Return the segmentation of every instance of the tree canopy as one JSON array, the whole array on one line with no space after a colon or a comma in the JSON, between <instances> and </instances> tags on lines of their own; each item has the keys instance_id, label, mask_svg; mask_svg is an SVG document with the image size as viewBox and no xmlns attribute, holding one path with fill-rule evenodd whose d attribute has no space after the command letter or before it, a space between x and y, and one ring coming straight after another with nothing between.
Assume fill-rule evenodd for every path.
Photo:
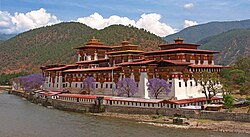
<instances>
[{"instance_id":1,"label":"tree canopy","mask_svg":"<svg viewBox=\"0 0 250 137\"><path fill-rule=\"evenodd\" d=\"M94 88L95 90L94 82L96 81L94 77L88 77L84 79L83 84L82 90L81 94L91 94L89 93L93 92Z\"/></svg>"},{"instance_id":2,"label":"tree canopy","mask_svg":"<svg viewBox=\"0 0 250 137\"><path fill-rule=\"evenodd\" d=\"M171 87L172 85L167 83L164 79L154 78L151 79L150 78L147 84L148 88L148 90L151 94L151 95L157 99L159 94L162 93L163 93L167 94L171 92Z\"/></svg>"},{"instance_id":3,"label":"tree canopy","mask_svg":"<svg viewBox=\"0 0 250 137\"><path fill-rule=\"evenodd\" d=\"M136 83L134 79L128 78L123 78L123 79L118 81L117 86L117 90L118 96L131 97L133 97L138 91L137 83Z\"/></svg>"}]
</instances>

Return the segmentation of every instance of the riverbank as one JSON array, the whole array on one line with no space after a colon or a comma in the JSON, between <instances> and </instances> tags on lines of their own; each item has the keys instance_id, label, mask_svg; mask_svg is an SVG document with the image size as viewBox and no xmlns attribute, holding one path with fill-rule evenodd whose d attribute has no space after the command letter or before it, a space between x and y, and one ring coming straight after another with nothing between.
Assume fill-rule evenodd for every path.
<instances>
[{"instance_id":1,"label":"riverbank","mask_svg":"<svg viewBox=\"0 0 250 137\"><path fill-rule=\"evenodd\" d=\"M151 112L151 109L135 108L127 107L104 106L104 108L106 107L105 112L101 113L87 113L92 115L99 116L103 116L113 118L118 118L134 120L138 122L139 123L147 124L157 126L169 128L188 129L198 129L209 130L225 132L241 133L245 133L250 134L250 129L249 131L250 123L250 122L249 122L224 121L206 120L198 118L197 119L189 118L188 118L187 122L182 125L175 125L171 123L173 123L173 119L172 115L177 114L176 112L180 112L182 111L178 109L175 111L172 109L167 109L161 113L162 115L156 115L156 113L145 113L147 112ZM68 111L82 112L86 113L86 112L90 112L92 111L87 111L94 105L90 106L86 106L86 103L81 103L72 101L66 101L54 99L50 101L52 101L52 106L56 108ZM203 112L208 114L209 115L213 115L212 114L221 117L225 117L227 113L217 114L217 112L210 113L206 112ZM23 93L17 92L12 92L16 95L21 96L23 97ZM174 113L168 114L167 115L165 111L169 111L167 112L170 113L170 111L174 111ZM184 113L184 114L187 114L182 116L186 116L189 113ZM135 112L141 112L139 113L135 114L137 113ZM192 113L194 113L193 110ZM236 116L239 117L239 115ZM32 100L27 100L30 101ZM161 111L156 111L159 112Z\"/></svg>"},{"instance_id":2,"label":"riverbank","mask_svg":"<svg viewBox=\"0 0 250 137\"><path fill-rule=\"evenodd\" d=\"M87 114L98 116L116 118L120 118L125 119L134 120L139 123L147 124L157 126L169 128L189 129L197 129L210 130L224 132L241 133L245 133L250 134L250 123L248 122L225 121L217 121L201 119L188 119L186 124L182 125L176 125L172 124L173 122L173 117L169 117L160 115L152 115L126 114L114 113L107 112L103 113L89 113Z\"/></svg>"}]
</instances>

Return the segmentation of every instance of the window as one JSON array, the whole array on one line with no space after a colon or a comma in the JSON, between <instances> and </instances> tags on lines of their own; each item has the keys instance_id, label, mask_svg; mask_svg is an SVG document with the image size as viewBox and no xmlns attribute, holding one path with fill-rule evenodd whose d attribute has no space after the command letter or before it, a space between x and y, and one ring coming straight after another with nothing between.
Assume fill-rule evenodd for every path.
<instances>
[{"instance_id":1,"label":"window","mask_svg":"<svg viewBox=\"0 0 250 137\"><path fill-rule=\"evenodd\" d=\"M192 86L192 81L190 81L190 85L192 88L193 84Z\"/></svg>"},{"instance_id":2,"label":"window","mask_svg":"<svg viewBox=\"0 0 250 137\"><path fill-rule=\"evenodd\" d=\"M101 84L101 88L103 88L103 84Z\"/></svg>"},{"instance_id":3,"label":"window","mask_svg":"<svg viewBox=\"0 0 250 137\"><path fill-rule=\"evenodd\" d=\"M196 80L195 85L198 86L198 82Z\"/></svg>"},{"instance_id":4,"label":"window","mask_svg":"<svg viewBox=\"0 0 250 137\"><path fill-rule=\"evenodd\" d=\"M185 87L187 87L187 82L185 82Z\"/></svg>"},{"instance_id":5,"label":"window","mask_svg":"<svg viewBox=\"0 0 250 137\"><path fill-rule=\"evenodd\" d=\"M110 84L110 88L114 87L113 86L113 84Z\"/></svg>"},{"instance_id":6,"label":"window","mask_svg":"<svg viewBox=\"0 0 250 137\"><path fill-rule=\"evenodd\" d=\"M172 82L169 82L170 85L172 85Z\"/></svg>"},{"instance_id":7,"label":"window","mask_svg":"<svg viewBox=\"0 0 250 137\"><path fill-rule=\"evenodd\" d=\"M106 88L108 88L108 84L106 84Z\"/></svg>"},{"instance_id":8,"label":"window","mask_svg":"<svg viewBox=\"0 0 250 137\"><path fill-rule=\"evenodd\" d=\"M179 87L181 87L181 82L179 82Z\"/></svg>"},{"instance_id":9,"label":"window","mask_svg":"<svg viewBox=\"0 0 250 137\"><path fill-rule=\"evenodd\" d=\"M96 88L98 88L98 84L96 84Z\"/></svg>"}]
</instances>

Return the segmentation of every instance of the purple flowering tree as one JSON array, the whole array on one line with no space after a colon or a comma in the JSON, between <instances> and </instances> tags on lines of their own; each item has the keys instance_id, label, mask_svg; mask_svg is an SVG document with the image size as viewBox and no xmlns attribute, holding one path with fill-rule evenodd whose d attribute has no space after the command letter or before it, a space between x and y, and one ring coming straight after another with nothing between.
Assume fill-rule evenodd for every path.
<instances>
[{"instance_id":1,"label":"purple flowering tree","mask_svg":"<svg viewBox=\"0 0 250 137\"><path fill-rule=\"evenodd\" d=\"M159 94L163 92L167 94L166 95L171 92L171 87L172 85L167 83L164 79L154 78L153 78L149 80L147 84L148 88L148 90L151 94L153 96L157 99Z\"/></svg>"},{"instance_id":2,"label":"purple flowering tree","mask_svg":"<svg viewBox=\"0 0 250 137\"><path fill-rule=\"evenodd\" d=\"M123 78L122 80L118 81L117 86L117 90L118 96L130 97L134 96L137 91L138 93L138 89L137 84L134 79L128 78Z\"/></svg>"},{"instance_id":3,"label":"purple flowering tree","mask_svg":"<svg viewBox=\"0 0 250 137\"><path fill-rule=\"evenodd\" d=\"M83 81L83 85L81 94L89 94L94 91L95 87L94 86L94 82L96 81L94 77L89 77L85 78L85 80Z\"/></svg>"},{"instance_id":4,"label":"purple flowering tree","mask_svg":"<svg viewBox=\"0 0 250 137\"><path fill-rule=\"evenodd\" d=\"M45 80L42 74L29 74L31 75L23 76L19 77L20 84L23 88L25 92L32 92L30 91L35 90L40 89L40 88L44 83Z\"/></svg>"}]
</instances>

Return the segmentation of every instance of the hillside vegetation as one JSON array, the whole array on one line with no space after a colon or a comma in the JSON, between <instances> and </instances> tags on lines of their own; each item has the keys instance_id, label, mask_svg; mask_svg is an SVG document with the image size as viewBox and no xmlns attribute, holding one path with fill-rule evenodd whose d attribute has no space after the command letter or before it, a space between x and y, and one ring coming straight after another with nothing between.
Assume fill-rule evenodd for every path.
<instances>
[{"instance_id":1,"label":"hillside vegetation","mask_svg":"<svg viewBox=\"0 0 250 137\"><path fill-rule=\"evenodd\" d=\"M73 49L74 47L83 46L86 41L94 36L99 39L107 45L116 45L120 44L122 40L129 39L134 44L140 44L142 50L147 50L156 49L158 44L166 42L161 38L144 30L133 27L129 27L120 25L116 25L108 27L102 30L93 29L83 24L70 22L71 23L62 23L51 26L39 28L22 33L0 44L0 73L9 73L26 71L27 72L35 72L39 71L39 66L44 65L56 63L74 63L76 60L76 51Z\"/></svg>"},{"instance_id":2,"label":"hillside vegetation","mask_svg":"<svg viewBox=\"0 0 250 137\"><path fill-rule=\"evenodd\" d=\"M225 32L233 29L237 29L250 28L250 20L241 20L243 21L239 21L221 22L211 22L204 24L194 26L186 28L174 34L166 36L165 39L166 41L170 42L177 37L181 37L185 39L186 42L192 43L196 43L202 39L207 37L217 35L223 32Z\"/></svg>"},{"instance_id":3,"label":"hillside vegetation","mask_svg":"<svg viewBox=\"0 0 250 137\"><path fill-rule=\"evenodd\" d=\"M216 56L216 62L227 65L233 64L239 56L245 56L250 58L250 29L234 29L236 30L231 30L220 34L215 36L213 36L203 39L197 43L199 43L202 44L201 49L211 49L222 52L220 54Z\"/></svg>"}]
</instances>

